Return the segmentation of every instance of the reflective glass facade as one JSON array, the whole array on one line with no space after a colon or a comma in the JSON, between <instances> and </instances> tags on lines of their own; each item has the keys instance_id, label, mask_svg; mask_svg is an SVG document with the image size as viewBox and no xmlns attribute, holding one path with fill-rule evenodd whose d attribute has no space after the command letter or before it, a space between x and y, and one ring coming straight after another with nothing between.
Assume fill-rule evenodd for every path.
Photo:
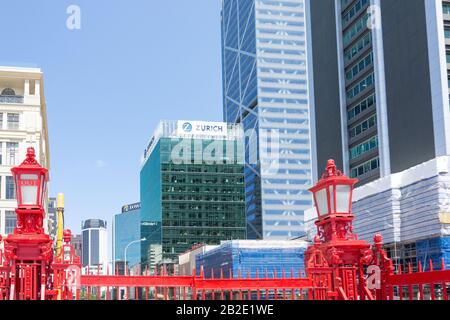
<instances>
[{"instance_id":1,"label":"reflective glass facade","mask_svg":"<svg viewBox=\"0 0 450 320\"><path fill-rule=\"evenodd\" d=\"M248 239L289 239L304 235L303 220L303 211L312 206L311 196L307 190L312 184L310 108L308 100L308 75L305 0L274 1L264 0L224 0L222 10L222 36L224 120L230 123L241 123L245 131L246 140L245 149L245 174L247 229Z\"/></svg>"},{"instance_id":2,"label":"reflective glass facade","mask_svg":"<svg viewBox=\"0 0 450 320\"><path fill-rule=\"evenodd\" d=\"M238 126L224 124L226 129L223 137L191 134L179 135L180 128L175 121L162 122L145 153L141 174L141 219L147 222L145 227L147 240L143 244L142 251L148 256L152 254L151 246L162 245L162 260L177 261L178 254L185 252L195 244L219 244L221 240L246 239L244 189L244 170L242 130L235 130ZM155 257L147 257L147 261L159 259ZM207 159L206 154L212 155L214 159Z\"/></svg>"},{"instance_id":3,"label":"reflective glass facade","mask_svg":"<svg viewBox=\"0 0 450 320\"><path fill-rule=\"evenodd\" d=\"M124 261L125 247L133 241L141 239L141 232L140 207L136 205L136 209L132 210L123 210L123 212L114 216L114 257L115 261ZM129 268L133 268L136 264L140 263L141 253L141 241L130 245L127 250L127 254L126 258ZM128 208L128 206L124 206L124 208Z\"/></svg>"},{"instance_id":4,"label":"reflective glass facade","mask_svg":"<svg viewBox=\"0 0 450 320\"><path fill-rule=\"evenodd\" d=\"M369 26L368 21L370 16L369 12L370 0L341 0L339 22L341 26L340 30L343 46L341 54L344 68L341 72L345 75L346 113L348 153L349 173L351 177L359 179L361 184L368 182L380 177L380 163L378 143L372 144L370 148L364 147L364 152L356 151L368 141L378 141L377 117L374 57L373 33Z\"/></svg>"}]
</instances>

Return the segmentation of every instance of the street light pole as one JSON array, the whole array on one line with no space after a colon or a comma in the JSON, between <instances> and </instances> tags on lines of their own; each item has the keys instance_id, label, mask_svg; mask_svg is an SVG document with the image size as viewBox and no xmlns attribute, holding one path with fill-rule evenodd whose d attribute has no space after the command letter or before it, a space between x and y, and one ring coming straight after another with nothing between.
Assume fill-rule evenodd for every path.
<instances>
[{"instance_id":1,"label":"street light pole","mask_svg":"<svg viewBox=\"0 0 450 320\"><path fill-rule=\"evenodd\" d=\"M132 241L125 247L124 254L124 272L126 276L127 274L126 275L127 272L126 264L127 262L127 251L129 246L135 243L146 241L146 240L145 236L144 238Z\"/></svg>"},{"instance_id":2,"label":"street light pole","mask_svg":"<svg viewBox=\"0 0 450 320\"><path fill-rule=\"evenodd\" d=\"M127 265L126 267L127 261L127 253L128 247L135 243L146 241L147 240L144 236L144 238L132 241L125 247L124 254L124 274L127 275ZM125 289L126 298L128 298L128 288Z\"/></svg>"}]
</instances>

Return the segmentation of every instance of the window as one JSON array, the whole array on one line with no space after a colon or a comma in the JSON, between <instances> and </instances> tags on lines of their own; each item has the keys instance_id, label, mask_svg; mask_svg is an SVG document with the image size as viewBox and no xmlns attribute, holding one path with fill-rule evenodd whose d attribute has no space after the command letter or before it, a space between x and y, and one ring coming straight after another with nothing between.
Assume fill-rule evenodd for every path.
<instances>
[{"instance_id":1,"label":"window","mask_svg":"<svg viewBox=\"0 0 450 320\"><path fill-rule=\"evenodd\" d=\"M346 61L344 62L348 62L360 52L364 49L369 45L370 45L372 40L371 35L370 31L355 44L344 52L345 57Z\"/></svg>"},{"instance_id":2,"label":"window","mask_svg":"<svg viewBox=\"0 0 450 320\"><path fill-rule=\"evenodd\" d=\"M8 113L7 115L7 119L8 129L11 130L15 130L19 129L19 114L13 113Z\"/></svg>"},{"instance_id":3,"label":"window","mask_svg":"<svg viewBox=\"0 0 450 320\"><path fill-rule=\"evenodd\" d=\"M6 211L5 214L5 232L6 234L10 234L14 232L14 228L16 227L17 220L16 213L13 211Z\"/></svg>"},{"instance_id":4,"label":"window","mask_svg":"<svg viewBox=\"0 0 450 320\"><path fill-rule=\"evenodd\" d=\"M6 153L7 165L17 165L18 155L18 150L19 144L16 142L8 142L6 146Z\"/></svg>"},{"instance_id":5,"label":"window","mask_svg":"<svg viewBox=\"0 0 450 320\"><path fill-rule=\"evenodd\" d=\"M360 0L356 2L356 4L342 16L342 24L343 26L347 25L354 16L361 11L362 8L369 3L369 0Z\"/></svg>"},{"instance_id":6,"label":"window","mask_svg":"<svg viewBox=\"0 0 450 320\"><path fill-rule=\"evenodd\" d=\"M450 3L443 3L443 13L446 14L450 14Z\"/></svg>"},{"instance_id":7,"label":"window","mask_svg":"<svg viewBox=\"0 0 450 320\"><path fill-rule=\"evenodd\" d=\"M4 89L1 93L1 95L6 96L15 96L16 94L14 90L10 88L8 88Z\"/></svg>"},{"instance_id":8,"label":"window","mask_svg":"<svg viewBox=\"0 0 450 320\"><path fill-rule=\"evenodd\" d=\"M14 181L12 176L6 176L6 185L5 189L6 193L6 199L8 200L12 200L16 198L15 191Z\"/></svg>"},{"instance_id":9,"label":"window","mask_svg":"<svg viewBox=\"0 0 450 320\"><path fill-rule=\"evenodd\" d=\"M373 115L373 116L369 118L355 126L351 128L349 134L351 139L352 138L353 138L364 132L373 127L377 124L377 122L376 115Z\"/></svg>"},{"instance_id":10,"label":"window","mask_svg":"<svg viewBox=\"0 0 450 320\"><path fill-rule=\"evenodd\" d=\"M348 111L348 120L350 120L357 116L361 113L370 108L373 106L374 106L376 100L374 94L372 94L361 102Z\"/></svg>"},{"instance_id":11,"label":"window","mask_svg":"<svg viewBox=\"0 0 450 320\"><path fill-rule=\"evenodd\" d=\"M379 159L378 157L376 158L371 160L351 170L351 177L354 178L361 176L369 172L377 169L378 167L379 169Z\"/></svg>"},{"instance_id":12,"label":"window","mask_svg":"<svg viewBox=\"0 0 450 320\"><path fill-rule=\"evenodd\" d=\"M0 165L4 164L3 163L3 144L4 143L0 142Z\"/></svg>"},{"instance_id":13,"label":"window","mask_svg":"<svg viewBox=\"0 0 450 320\"><path fill-rule=\"evenodd\" d=\"M369 18L369 14L366 14L361 18L352 26L351 26L349 30L344 33L343 38L343 42L344 46L346 46L353 40L355 36L359 34L360 31L367 27L367 22Z\"/></svg>"},{"instance_id":14,"label":"window","mask_svg":"<svg viewBox=\"0 0 450 320\"><path fill-rule=\"evenodd\" d=\"M347 92L347 99L352 99L356 96L362 92L367 88L371 86L374 82L374 75L375 74L371 73L364 79L358 83L349 90Z\"/></svg>"},{"instance_id":15,"label":"window","mask_svg":"<svg viewBox=\"0 0 450 320\"><path fill-rule=\"evenodd\" d=\"M450 27L445 27L444 31L445 37L446 39L450 39Z\"/></svg>"},{"instance_id":16,"label":"window","mask_svg":"<svg viewBox=\"0 0 450 320\"><path fill-rule=\"evenodd\" d=\"M377 148L378 144L378 138L379 137L375 136L354 147L350 149L350 160L352 160L364 154L373 149Z\"/></svg>"},{"instance_id":17,"label":"window","mask_svg":"<svg viewBox=\"0 0 450 320\"><path fill-rule=\"evenodd\" d=\"M350 69L346 73L346 78L347 80L351 80L355 77L368 66L372 63L373 59L373 56L371 52L370 54L363 58Z\"/></svg>"}]
</instances>

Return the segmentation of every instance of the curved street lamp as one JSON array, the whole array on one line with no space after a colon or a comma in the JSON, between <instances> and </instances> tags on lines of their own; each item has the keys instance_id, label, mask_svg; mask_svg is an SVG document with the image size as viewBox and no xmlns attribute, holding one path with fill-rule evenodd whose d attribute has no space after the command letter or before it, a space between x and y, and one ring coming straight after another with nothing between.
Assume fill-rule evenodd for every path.
<instances>
[{"instance_id":1,"label":"curved street lamp","mask_svg":"<svg viewBox=\"0 0 450 320\"><path fill-rule=\"evenodd\" d=\"M127 261L127 251L129 246L135 243L146 241L147 240L144 236L144 238L132 241L125 247L124 254L124 265L125 275L127 275L126 272L127 274L127 269L126 265Z\"/></svg>"}]
</instances>

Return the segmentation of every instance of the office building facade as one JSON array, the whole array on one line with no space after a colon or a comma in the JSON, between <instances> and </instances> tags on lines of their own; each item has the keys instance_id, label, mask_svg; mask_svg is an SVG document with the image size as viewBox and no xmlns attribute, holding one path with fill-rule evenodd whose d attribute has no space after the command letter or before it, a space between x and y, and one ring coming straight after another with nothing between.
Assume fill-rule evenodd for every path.
<instances>
[{"instance_id":1,"label":"office building facade","mask_svg":"<svg viewBox=\"0 0 450 320\"><path fill-rule=\"evenodd\" d=\"M144 153L140 177L141 211L141 222L147 224L146 232L141 235L149 240L142 243L142 252L150 256L153 264L159 261L176 264L179 255L198 243L217 244L222 240L246 239L244 189L244 174L242 133L241 126L217 122L181 121L161 121ZM161 257L156 257L161 251Z\"/></svg>"},{"instance_id":2,"label":"office building facade","mask_svg":"<svg viewBox=\"0 0 450 320\"><path fill-rule=\"evenodd\" d=\"M71 243L74 249L75 253L78 257L82 258L82 235L80 234L72 234Z\"/></svg>"},{"instance_id":3,"label":"office building facade","mask_svg":"<svg viewBox=\"0 0 450 320\"><path fill-rule=\"evenodd\" d=\"M249 239L264 239L281 240L299 237L304 234L303 219L303 211L312 205L311 196L306 190L312 183L312 159L311 120L314 116L309 101L309 66L307 28L308 28L307 1L303 0L270 1L266 0L223 0L222 5L222 53L223 75L223 117L226 122L242 124L245 132L245 175L247 230Z\"/></svg>"},{"instance_id":4,"label":"office building facade","mask_svg":"<svg viewBox=\"0 0 450 320\"><path fill-rule=\"evenodd\" d=\"M310 1L311 31L314 77L312 95L312 103L315 109L315 124L314 139L317 143L317 168L323 168L329 158L335 159L338 166L344 168L345 173L360 180L360 185L388 176L440 156L448 155L450 151L450 131L449 86L450 54L447 48L450 44L450 2L438 0L412 0L407 2L384 0L336 0L332 1Z\"/></svg>"},{"instance_id":5,"label":"office building facade","mask_svg":"<svg viewBox=\"0 0 450 320\"><path fill-rule=\"evenodd\" d=\"M118 261L124 262L126 259L126 265L131 268L141 263L141 242L137 240L142 239L141 234L141 207L140 203L132 203L134 204L123 205L121 213L114 215L113 226L113 250L114 267ZM128 245L127 253L125 258L125 250Z\"/></svg>"},{"instance_id":6,"label":"office building facade","mask_svg":"<svg viewBox=\"0 0 450 320\"><path fill-rule=\"evenodd\" d=\"M103 220L99 219L89 219L82 222L82 263L83 267L98 268L105 271L108 261L108 253L107 230L107 222Z\"/></svg>"},{"instance_id":7,"label":"office building facade","mask_svg":"<svg viewBox=\"0 0 450 320\"><path fill-rule=\"evenodd\" d=\"M11 168L20 164L26 158L26 149L34 146L36 153L36 159L43 167L50 168L46 105L44 93L43 72L37 68L0 67L0 233L4 236L13 232L17 221L15 210L17 204ZM48 232L47 216L44 222L44 230ZM47 208L47 195L43 206Z\"/></svg>"},{"instance_id":8,"label":"office building facade","mask_svg":"<svg viewBox=\"0 0 450 320\"><path fill-rule=\"evenodd\" d=\"M48 233L54 241L56 239L57 231L57 223L58 221L56 203L56 198L54 197L50 197L48 201L47 211L46 213L47 221Z\"/></svg>"}]
</instances>

